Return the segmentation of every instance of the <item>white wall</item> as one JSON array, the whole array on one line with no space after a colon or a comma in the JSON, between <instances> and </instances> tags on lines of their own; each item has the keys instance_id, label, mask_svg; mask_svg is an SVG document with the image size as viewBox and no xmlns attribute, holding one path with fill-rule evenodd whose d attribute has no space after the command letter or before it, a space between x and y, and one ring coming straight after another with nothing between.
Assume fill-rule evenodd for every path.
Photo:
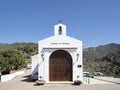
<instances>
[{"instance_id":1,"label":"white wall","mask_svg":"<svg viewBox=\"0 0 120 90\"><path fill-rule=\"evenodd\" d=\"M39 59L39 55L37 55L39 54L35 55L31 57L32 59L32 71L31 69L32 74L34 74L38 72L39 62L38 64Z\"/></svg>"},{"instance_id":2,"label":"white wall","mask_svg":"<svg viewBox=\"0 0 120 90\"><path fill-rule=\"evenodd\" d=\"M12 74L4 75L1 76L1 82L5 82L11 80L17 76L25 73L23 72L25 71L19 71Z\"/></svg>"}]
</instances>

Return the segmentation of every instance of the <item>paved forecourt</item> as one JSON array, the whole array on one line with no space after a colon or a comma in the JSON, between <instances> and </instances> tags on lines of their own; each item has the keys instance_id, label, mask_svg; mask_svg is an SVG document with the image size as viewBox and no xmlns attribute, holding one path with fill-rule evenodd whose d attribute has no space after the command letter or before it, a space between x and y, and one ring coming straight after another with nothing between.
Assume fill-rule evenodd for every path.
<instances>
[{"instance_id":1,"label":"paved forecourt","mask_svg":"<svg viewBox=\"0 0 120 90\"><path fill-rule=\"evenodd\" d=\"M30 72L28 71L26 71L26 74L21 75L10 81L2 83L0 83L0 90L41 90L39 89L44 90L104 90L102 89L107 90L118 90L120 89L120 85L119 84L107 83L103 82L105 83L99 81L98 79L96 84L95 82L97 81L95 79L91 79L91 84L84 84L76 86L75 85L67 84L47 84L39 86L35 85L35 82L31 82L30 78L29 80Z\"/></svg>"}]
</instances>

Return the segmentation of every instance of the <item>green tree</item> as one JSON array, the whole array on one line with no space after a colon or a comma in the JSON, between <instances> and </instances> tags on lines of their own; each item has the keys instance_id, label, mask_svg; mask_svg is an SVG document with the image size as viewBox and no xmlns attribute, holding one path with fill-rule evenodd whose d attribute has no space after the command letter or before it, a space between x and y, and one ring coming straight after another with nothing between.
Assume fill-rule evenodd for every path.
<instances>
[{"instance_id":1,"label":"green tree","mask_svg":"<svg viewBox=\"0 0 120 90\"><path fill-rule=\"evenodd\" d=\"M7 74L11 71L9 70L15 70L24 68L26 65L26 59L24 55L20 52L18 50L14 50L10 49L8 50L4 50L0 51L0 69L2 70L0 70L2 74Z\"/></svg>"},{"instance_id":2,"label":"green tree","mask_svg":"<svg viewBox=\"0 0 120 90\"><path fill-rule=\"evenodd\" d=\"M24 54L25 56L26 54L27 59L30 59L31 56L37 54L38 52L37 53L38 49L38 48L37 44L33 43L23 43L20 45L21 46L17 48L18 50L23 52Z\"/></svg>"}]
</instances>

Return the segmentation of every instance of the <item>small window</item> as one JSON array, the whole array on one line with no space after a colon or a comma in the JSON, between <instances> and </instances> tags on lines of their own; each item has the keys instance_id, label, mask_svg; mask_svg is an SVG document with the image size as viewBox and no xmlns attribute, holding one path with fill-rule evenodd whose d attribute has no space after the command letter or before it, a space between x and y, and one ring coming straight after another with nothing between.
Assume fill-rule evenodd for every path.
<instances>
[{"instance_id":1,"label":"small window","mask_svg":"<svg viewBox=\"0 0 120 90\"><path fill-rule=\"evenodd\" d=\"M62 28L63 27L59 26L59 35L62 35Z\"/></svg>"}]
</instances>

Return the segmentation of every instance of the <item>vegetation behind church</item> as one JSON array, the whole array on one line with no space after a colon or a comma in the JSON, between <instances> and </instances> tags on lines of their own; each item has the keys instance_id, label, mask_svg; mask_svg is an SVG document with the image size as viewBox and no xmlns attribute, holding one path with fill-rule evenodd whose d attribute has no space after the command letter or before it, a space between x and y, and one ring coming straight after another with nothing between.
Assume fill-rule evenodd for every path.
<instances>
[{"instance_id":1,"label":"vegetation behind church","mask_svg":"<svg viewBox=\"0 0 120 90\"><path fill-rule=\"evenodd\" d=\"M84 50L84 59L83 57L84 71L86 71L93 72L98 71L102 72L107 75L111 75L115 76L120 77L120 44L109 44L107 45L100 46L96 47L86 48ZM38 45L35 43L16 43L12 44L0 44L0 68L1 72L8 70L19 69L23 67L25 67L25 66L28 62L30 63L31 56L37 54L38 49ZM9 54L7 55L9 56L2 56L2 55L3 51L5 55ZM17 65L16 67L14 66ZM15 62L17 63L14 63Z\"/></svg>"},{"instance_id":2,"label":"vegetation behind church","mask_svg":"<svg viewBox=\"0 0 120 90\"><path fill-rule=\"evenodd\" d=\"M0 72L3 74L9 74L11 70L16 70L24 68L27 64L31 62L31 60L30 60L32 55L36 54L38 50L37 49L37 44L33 43L16 43L12 44L0 44Z\"/></svg>"},{"instance_id":3,"label":"vegetation behind church","mask_svg":"<svg viewBox=\"0 0 120 90\"><path fill-rule=\"evenodd\" d=\"M26 59L24 55L18 51L16 50L9 49L7 50L1 50L0 53L0 70L2 74L9 74L11 70L16 70L21 69L26 66Z\"/></svg>"}]
</instances>

